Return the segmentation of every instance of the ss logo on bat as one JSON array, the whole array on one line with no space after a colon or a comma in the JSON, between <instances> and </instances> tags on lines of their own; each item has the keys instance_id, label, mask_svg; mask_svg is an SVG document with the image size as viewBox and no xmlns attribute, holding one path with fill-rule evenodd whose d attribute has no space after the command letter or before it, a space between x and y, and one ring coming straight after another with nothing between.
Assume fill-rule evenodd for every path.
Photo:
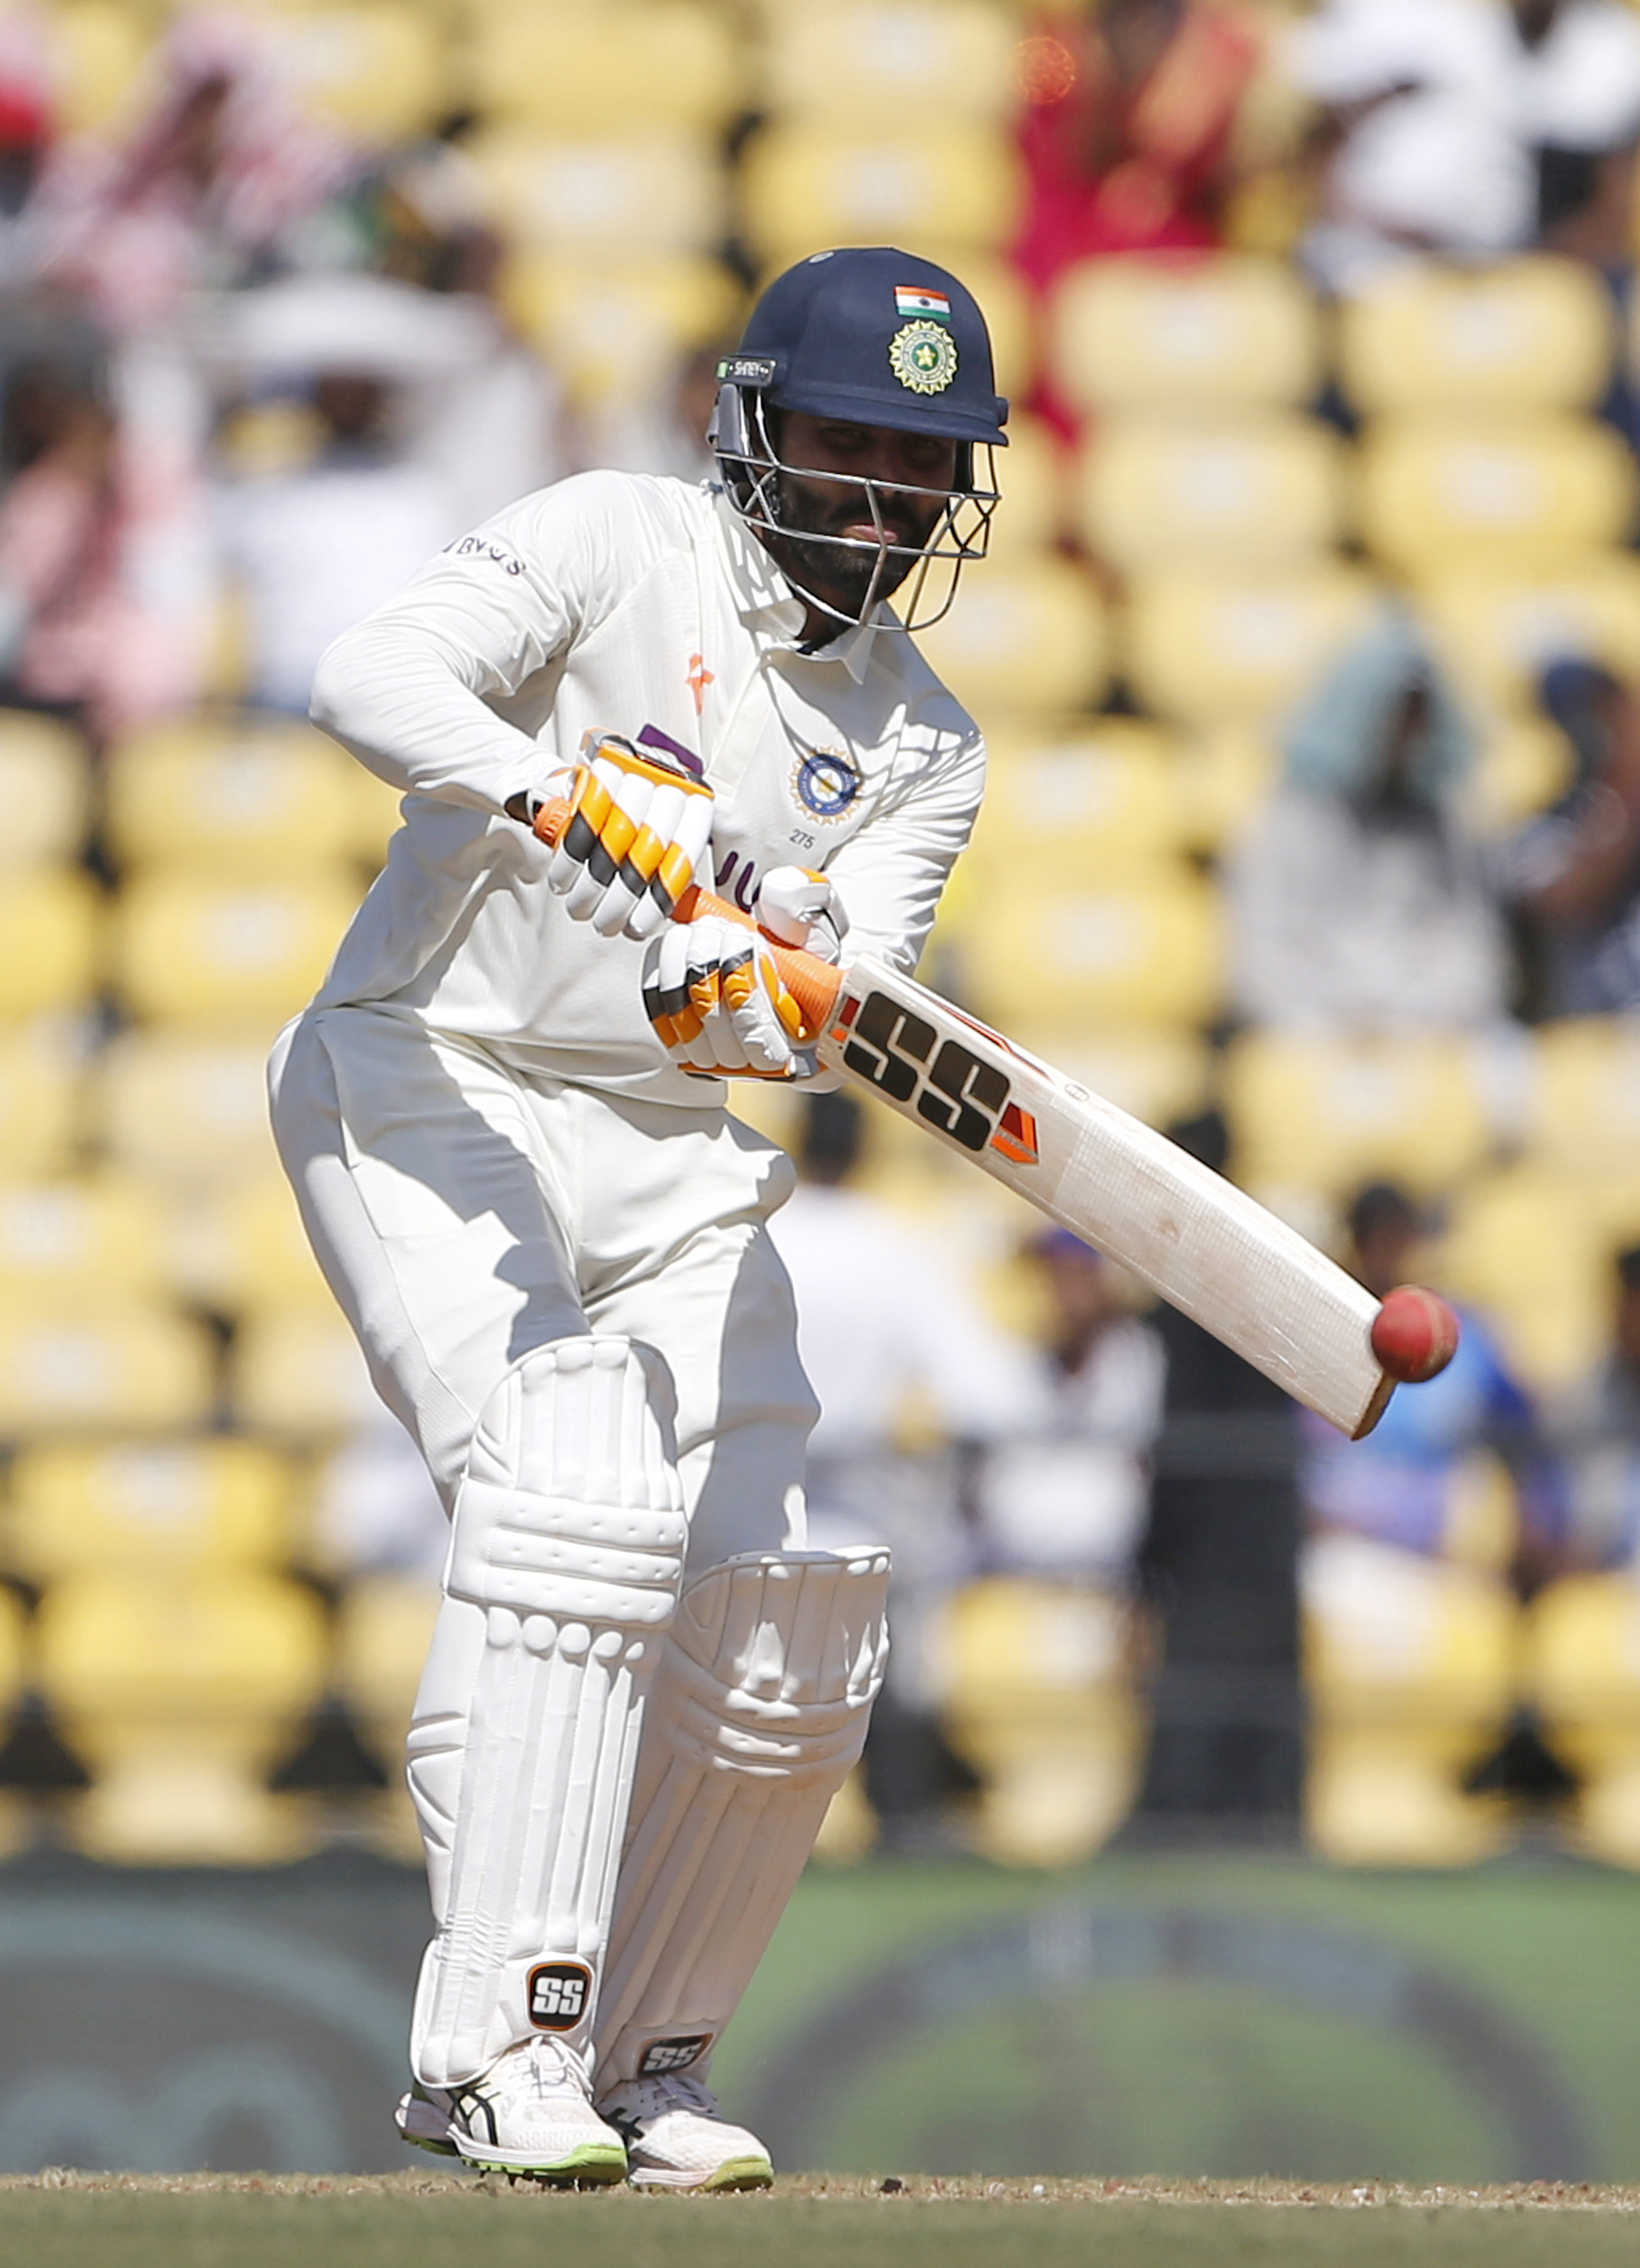
<instances>
[{"instance_id":1,"label":"ss logo on bat","mask_svg":"<svg viewBox=\"0 0 1640 2268\"><path fill-rule=\"evenodd\" d=\"M1001 1071L982 1061L957 1040L948 1038L938 1044L936 1027L879 990L868 993L851 1022L842 1059L848 1067L868 1079L893 1101L915 1103L916 1115L973 1153L983 1151L995 1137L1010 1093L1010 1081Z\"/></svg>"}]
</instances>

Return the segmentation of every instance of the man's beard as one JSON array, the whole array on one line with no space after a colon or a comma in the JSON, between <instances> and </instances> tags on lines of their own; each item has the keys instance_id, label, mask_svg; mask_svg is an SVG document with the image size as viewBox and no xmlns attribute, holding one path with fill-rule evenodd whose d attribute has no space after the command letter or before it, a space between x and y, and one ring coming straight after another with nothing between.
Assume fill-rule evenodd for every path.
<instances>
[{"instance_id":1,"label":"man's beard","mask_svg":"<svg viewBox=\"0 0 1640 2268\"><path fill-rule=\"evenodd\" d=\"M825 531L805 530L795 516L802 508L784 475L777 475L765 489L765 509L781 532L769 547L790 580L841 614L861 619L870 598L873 604L889 597L901 587L922 557L920 548L932 533L932 524L920 534L915 526L908 526L900 547L890 550L862 543L823 540ZM870 507L863 486L860 503L842 502L832 516L838 527L869 518Z\"/></svg>"}]
</instances>

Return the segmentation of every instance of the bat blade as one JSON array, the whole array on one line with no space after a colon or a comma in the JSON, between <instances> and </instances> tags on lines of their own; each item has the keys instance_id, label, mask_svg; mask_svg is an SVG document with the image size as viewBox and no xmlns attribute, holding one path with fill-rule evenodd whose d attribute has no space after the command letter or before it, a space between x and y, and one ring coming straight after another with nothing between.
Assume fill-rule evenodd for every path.
<instances>
[{"instance_id":1,"label":"bat blade","mask_svg":"<svg viewBox=\"0 0 1640 2268\"><path fill-rule=\"evenodd\" d=\"M1372 1430L1394 1389L1369 1344L1379 1301L1285 1222L1154 1130L962 1014L937 995L869 956L847 966L816 1050L823 1062L953 1148L1048 1215L1122 1264L1305 1405L1355 1439Z\"/></svg>"},{"instance_id":2,"label":"bat blade","mask_svg":"<svg viewBox=\"0 0 1640 2268\"><path fill-rule=\"evenodd\" d=\"M933 993L868 955L838 971L805 952L775 946L784 980L815 1033L820 1059L977 1163L996 1179L1124 1266L1289 1393L1355 1439L1372 1431L1394 1387L1371 1351L1370 1332L1379 1302L1288 1225L1156 1131L967 1017ZM746 919L736 907L692 887L673 916L685 921L699 911ZM558 841L571 807L558 799L536 814L533 831L548 847Z\"/></svg>"}]
</instances>

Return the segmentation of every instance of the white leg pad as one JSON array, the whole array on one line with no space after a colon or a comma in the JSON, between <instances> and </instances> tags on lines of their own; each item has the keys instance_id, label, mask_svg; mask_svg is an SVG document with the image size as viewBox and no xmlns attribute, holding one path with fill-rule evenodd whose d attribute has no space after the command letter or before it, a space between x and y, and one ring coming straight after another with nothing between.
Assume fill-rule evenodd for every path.
<instances>
[{"instance_id":1,"label":"white leg pad","mask_svg":"<svg viewBox=\"0 0 1640 2268\"><path fill-rule=\"evenodd\" d=\"M857 1758L886 1659L887 1551L866 1549L852 1554L743 1555L708 1572L687 1586L664 1648L639 1761L596 2030L596 2084L599 2095L621 2081L687 2067L700 2074L746 1988L808 1859L828 1804Z\"/></svg>"},{"instance_id":2,"label":"white leg pad","mask_svg":"<svg viewBox=\"0 0 1640 2268\"><path fill-rule=\"evenodd\" d=\"M546 2031L585 2058L600 1977L645 1695L677 1598L686 1529L664 1408L666 1385L656 1359L619 1337L579 1337L536 1350L512 1366L482 1410L456 1502L444 1595L409 1733L409 1778L426 1844L437 1930L423 1964L412 2024L412 2066L423 2084L451 2088L482 2074L511 2046Z\"/></svg>"}]
</instances>

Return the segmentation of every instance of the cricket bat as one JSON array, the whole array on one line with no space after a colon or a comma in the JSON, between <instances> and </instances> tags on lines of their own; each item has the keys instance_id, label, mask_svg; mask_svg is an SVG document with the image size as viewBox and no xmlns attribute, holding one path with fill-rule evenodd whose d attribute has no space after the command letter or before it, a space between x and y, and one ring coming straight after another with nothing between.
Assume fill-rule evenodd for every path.
<instances>
[{"instance_id":1,"label":"cricket bat","mask_svg":"<svg viewBox=\"0 0 1640 2268\"><path fill-rule=\"evenodd\" d=\"M805 1017L807 1039L824 1064L946 1145L1136 1276L1307 1407L1356 1440L1372 1431L1396 1383L1374 1356L1369 1337L1381 1303L1288 1224L1155 1130L1063 1075L873 956L863 955L840 968L769 939L786 984ZM745 923L739 909L693 885L680 899L674 919L712 912ZM554 843L570 815L564 803L543 806L533 826L542 842Z\"/></svg>"}]
</instances>

